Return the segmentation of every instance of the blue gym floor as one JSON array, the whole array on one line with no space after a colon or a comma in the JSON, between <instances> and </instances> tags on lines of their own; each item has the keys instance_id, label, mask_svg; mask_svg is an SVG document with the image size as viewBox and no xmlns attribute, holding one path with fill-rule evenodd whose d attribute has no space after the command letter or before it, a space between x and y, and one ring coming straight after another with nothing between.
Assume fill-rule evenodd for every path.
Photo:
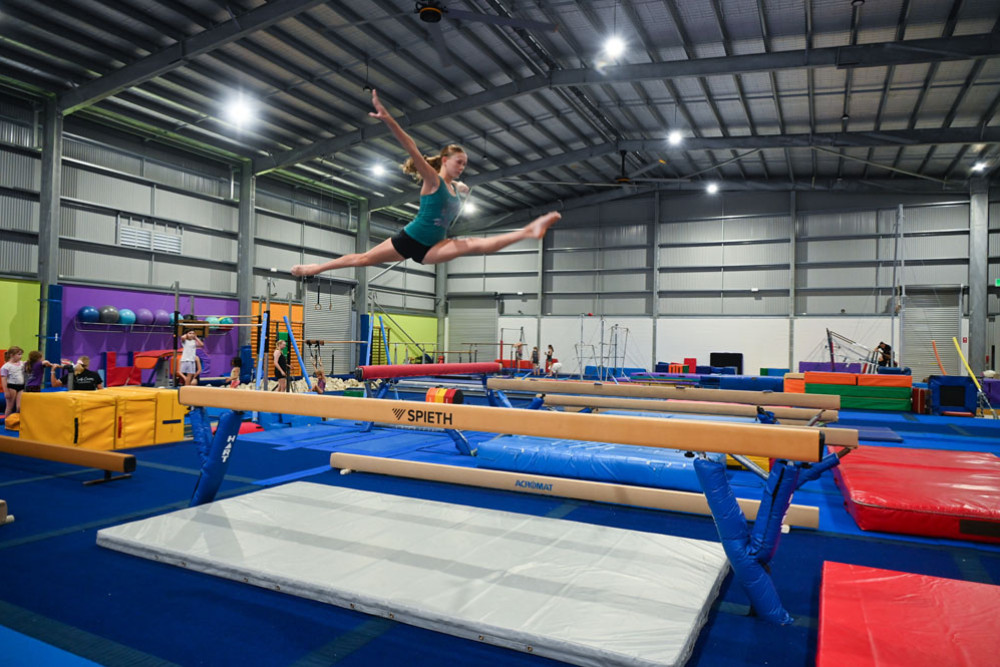
<instances>
[{"instance_id":1,"label":"blue gym floor","mask_svg":"<svg viewBox=\"0 0 1000 667\"><path fill-rule=\"evenodd\" d=\"M81 481L101 476L97 471L0 454L0 495L17 521L0 529L0 665L333 665L352 667L379 665L556 665L560 663L433 632L99 548L94 542L97 529L186 506L198 474L199 459L192 442L135 449L138 467L132 479L85 487ZM804 666L815 662L821 566L827 560L993 584L1000 582L1000 546L861 532L843 508L840 493L829 474L797 491L793 502L821 507L820 530L796 530L782 537L772 570L783 603L796 619L792 626L776 627L748 615L747 599L730 575L715 604L689 664L702 666L743 665ZM718 541L711 518L356 473L344 476L328 467L329 453L334 450L471 466L445 434L377 428L367 435L351 422L295 419L295 426L239 437L220 497L251 492L263 486L299 479L340 486ZM904 442L871 442L879 445L994 452L1000 447L1000 421L841 410L841 424L892 429ZM756 498L759 481L747 472L732 475L737 494ZM467 433L473 446L491 434Z\"/></svg>"}]
</instances>

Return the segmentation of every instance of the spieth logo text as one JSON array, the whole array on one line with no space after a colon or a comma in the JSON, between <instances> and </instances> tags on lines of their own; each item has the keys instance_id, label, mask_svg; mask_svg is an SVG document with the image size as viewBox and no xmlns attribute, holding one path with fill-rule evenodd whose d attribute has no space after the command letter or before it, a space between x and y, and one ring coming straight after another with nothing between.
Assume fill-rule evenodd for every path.
<instances>
[{"instance_id":1,"label":"spieth logo text","mask_svg":"<svg viewBox=\"0 0 1000 667\"><path fill-rule=\"evenodd\" d=\"M414 423L428 425L443 425L450 426L453 421L453 415L447 412L431 410L395 408L392 411L397 420L404 420L409 423Z\"/></svg>"}]
</instances>

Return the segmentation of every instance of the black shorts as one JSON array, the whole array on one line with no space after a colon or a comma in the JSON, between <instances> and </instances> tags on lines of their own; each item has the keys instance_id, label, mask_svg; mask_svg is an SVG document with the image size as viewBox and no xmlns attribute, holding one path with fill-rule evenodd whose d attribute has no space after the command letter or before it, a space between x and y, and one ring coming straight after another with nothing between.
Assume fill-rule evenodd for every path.
<instances>
[{"instance_id":1,"label":"black shorts","mask_svg":"<svg viewBox=\"0 0 1000 667\"><path fill-rule=\"evenodd\" d=\"M400 230L396 235L391 238L391 242L394 248L400 255L406 259L412 259L421 264L431 247L421 243L410 236L404 231Z\"/></svg>"},{"instance_id":2,"label":"black shorts","mask_svg":"<svg viewBox=\"0 0 1000 667\"><path fill-rule=\"evenodd\" d=\"M7 388L16 392L24 391L25 385L23 384L19 384L7 383Z\"/></svg>"}]
</instances>

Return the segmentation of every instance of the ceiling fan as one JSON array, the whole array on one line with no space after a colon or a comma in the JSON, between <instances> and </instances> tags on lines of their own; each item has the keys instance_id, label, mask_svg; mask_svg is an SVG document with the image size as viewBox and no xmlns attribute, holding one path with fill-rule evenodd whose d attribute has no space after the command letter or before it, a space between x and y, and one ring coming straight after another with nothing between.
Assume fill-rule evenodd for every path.
<instances>
[{"instance_id":1,"label":"ceiling fan","mask_svg":"<svg viewBox=\"0 0 1000 667\"><path fill-rule=\"evenodd\" d=\"M677 183L688 182L691 178L656 178L640 177L639 175L646 172L655 167L665 163L661 160L657 161L630 174L626 172L626 159L627 151L620 151L621 163L619 174L608 181L570 181L526 179L512 178L498 180L528 184L579 186L614 188L618 187L625 188L633 187L637 184L650 182L663 183Z\"/></svg>"}]
</instances>

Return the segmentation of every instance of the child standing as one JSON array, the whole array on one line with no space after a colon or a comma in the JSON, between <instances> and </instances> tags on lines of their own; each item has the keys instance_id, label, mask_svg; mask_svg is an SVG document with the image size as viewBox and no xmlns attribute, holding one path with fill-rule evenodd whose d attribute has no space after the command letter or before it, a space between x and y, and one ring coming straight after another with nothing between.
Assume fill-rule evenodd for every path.
<instances>
[{"instance_id":1,"label":"child standing","mask_svg":"<svg viewBox=\"0 0 1000 667\"><path fill-rule=\"evenodd\" d=\"M205 347L203 343L198 337L194 331L189 329L182 335L182 352L180 363L179 372L185 385L192 385L198 373L198 365L197 348Z\"/></svg>"},{"instance_id":2,"label":"child standing","mask_svg":"<svg viewBox=\"0 0 1000 667\"><path fill-rule=\"evenodd\" d=\"M321 365L316 365L316 380L312 388L312 390L321 395L325 393L326 385L326 379L324 371Z\"/></svg>"},{"instance_id":3,"label":"child standing","mask_svg":"<svg viewBox=\"0 0 1000 667\"><path fill-rule=\"evenodd\" d=\"M11 414L19 411L21 394L25 387L24 366L22 361L23 349L17 346L12 346L5 351L5 362L0 369L0 376L6 401L5 418Z\"/></svg>"},{"instance_id":4,"label":"child standing","mask_svg":"<svg viewBox=\"0 0 1000 667\"><path fill-rule=\"evenodd\" d=\"M287 343L284 339L279 339L276 343L273 355L273 359L277 381L277 392L288 392L288 378L290 367L288 358L284 353Z\"/></svg>"},{"instance_id":5,"label":"child standing","mask_svg":"<svg viewBox=\"0 0 1000 667\"><path fill-rule=\"evenodd\" d=\"M51 365L50 362L44 361L40 351L34 350L29 353L27 361L24 367L26 378L24 392L40 392L43 382L45 367Z\"/></svg>"},{"instance_id":6,"label":"child standing","mask_svg":"<svg viewBox=\"0 0 1000 667\"><path fill-rule=\"evenodd\" d=\"M237 356L231 359L232 369L229 378L229 387L235 389L240 386L240 379L242 364L241 357Z\"/></svg>"}]
</instances>

